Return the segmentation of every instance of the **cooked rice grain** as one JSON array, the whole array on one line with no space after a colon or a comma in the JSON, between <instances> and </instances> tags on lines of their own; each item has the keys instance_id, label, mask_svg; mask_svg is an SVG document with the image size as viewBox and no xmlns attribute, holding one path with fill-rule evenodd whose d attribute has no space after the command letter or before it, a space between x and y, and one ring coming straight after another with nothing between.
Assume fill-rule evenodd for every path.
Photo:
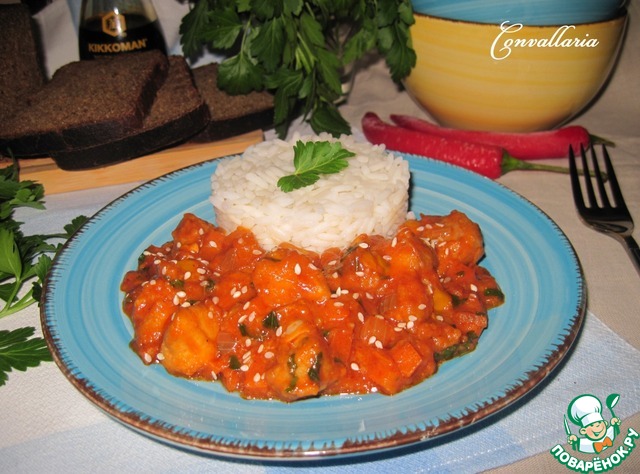
<instances>
[{"instance_id":1,"label":"cooked rice grain","mask_svg":"<svg viewBox=\"0 0 640 474\"><path fill-rule=\"evenodd\" d=\"M407 217L408 205L409 169L406 161L385 151L384 147L355 141L350 135L336 139L327 134L311 137L293 137L290 141L276 140L262 142L247 149L243 155L221 160L211 179L212 189L211 201L214 207L217 225L229 232L240 226L250 229L264 248L268 250L284 242L317 252L333 247L345 248L359 234L375 234L390 237ZM355 153L346 169L336 174L324 175L313 185L286 193L277 188L277 182L281 177L294 173L293 146L299 141L340 141L343 147Z\"/></svg>"}]
</instances>

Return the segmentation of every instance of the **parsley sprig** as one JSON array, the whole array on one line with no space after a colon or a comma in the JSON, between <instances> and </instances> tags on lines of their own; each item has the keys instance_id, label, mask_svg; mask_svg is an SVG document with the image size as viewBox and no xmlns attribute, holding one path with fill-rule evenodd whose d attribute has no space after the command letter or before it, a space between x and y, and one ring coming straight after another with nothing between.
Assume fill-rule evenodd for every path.
<instances>
[{"instance_id":1,"label":"parsley sprig","mask_svg":"<svg viewBox=\"0 0 640 474\"><path fill-rule=\"evenodd\" d=\"M233 96L256 90L268 90L274 93L274 123L279 136L284 137L291 122L300 112L316 133L328 132L335 136L350 133L350 126L340 113L336 105L343 95L341 75L349 66L370 52L377 51L384 57L393 80L399 81L408 75L415 63L416 56L411 44L409 29L414 20L411 0L275 0L251 2L247 0L194 0L193 7L182 20L180 29L183 51L186 56L197 56L205 46L226 56L218 71L218 86Z\"/></svg>"},{"instance_id":2,"label":"parsley sprig","mask_svg":"<svg viewBox=\"0 0 640 474\"><path fill-rule=\"evenodd\" d=\"M355 156L355 153L343 148L340 142L318 141L310 141L306 142L298 141L294 147L294 164L295 170L293 174L285 176L279 179L277 184L283 192L290 192L297 189L311 185L318 181L321 174L332 174L337 173L344 169L348 166L347 158Z\"/></svg>"},{"instance_id":3,"label":"parsley sprig","mask_svg":"<svg viewBox=\"0 0 640 474\"><path fill-rule=\"evenodd\" d=\"M29 368L38 366L41 362L53 360L48 348L44 339L39 337L32 337L35 331L34 327L23 327L10 331L4 330L0 330L0 386L4 385L8 379L8 373L14 369L16 370L25 371Z\"/></svg>"},{"instance_id":4,"label":"parsley sprig","mask_svg":"<svg viewBox=\"0 0 640 474\"><path fill-rule=\"evenodd\" d=\"M44 187L37 182L19 179L18 164L13 164L0 169L0 319L11 315L39 302L42 294L42 285L51 266L56 253L61 249L63 244L87 219L81 215L64 227L64 232L55 234L41 235L25 235L21 228L22 223L15 220L14 211L21 207L44 209ZM43 338L29 338L35 332L34 328L26 327L10 332L0 330L0 386L6 382L6 373L13 368L21 370L38 365L39 361L51 360Z\"/></svg>"}]
</instances>

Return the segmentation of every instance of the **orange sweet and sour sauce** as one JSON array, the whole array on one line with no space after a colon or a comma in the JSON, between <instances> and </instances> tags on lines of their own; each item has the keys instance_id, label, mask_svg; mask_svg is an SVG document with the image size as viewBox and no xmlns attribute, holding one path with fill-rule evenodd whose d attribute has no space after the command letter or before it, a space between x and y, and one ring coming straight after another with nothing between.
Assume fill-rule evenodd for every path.
<instances>
[{"instance_id":1,"label":"orange sweet and sour sauce","mask_svg":"<svg viewBox=\"0 0 640 474\"><path fill-rule=\"evenodd\" d=\"M238 391L244 398L275 399L289 402L319 395L380 392L391 396L435 374L438 363L473 350L488 321L487 310L502 304L504 297L492 275L477 263L483 255L483 243L479 227L456 210L447 216L426 216L405 222L392 239L361 234L348 249L328 249L320 255L287 245L265 252L251 232L242 228L229 233L191 214L186 214L172 234L173 240L161 246L150 246L141 256L137 270L126 273L120 288L126 293L123 306L135 329L131 347L146 364L159 363L172 375L194 379L219 381L230 391Z\"/></svg>"}]
</instances>

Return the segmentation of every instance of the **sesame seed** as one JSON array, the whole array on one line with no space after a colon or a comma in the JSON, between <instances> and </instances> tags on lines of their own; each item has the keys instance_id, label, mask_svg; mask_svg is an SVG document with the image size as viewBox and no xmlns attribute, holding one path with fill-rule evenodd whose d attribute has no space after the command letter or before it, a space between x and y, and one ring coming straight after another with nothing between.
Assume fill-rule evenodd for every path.
<instances>
[{"instance_id":1,"label":"sesame seed","mask_svg":"<svg viewBox=\"0 0 640 474\"><path fill-rule=\"evenodd\" d=\"M249 370L249 366L246 364L245 364L241 366L240 369L243 372L247 372Z\"/></svg>"},{"instance_id":2,"label":"sesame seed","mask_svg":"<svg viewBox=\"0 0 640 474\"><path fill-rule=\"evenodd\" d=\"M366 274L362 271L357 271L356 270L355 275L359 277L364 277L365 275Z\"/></svg>"},{"instance_id":3,"label":"sesame seed","mask_svg":"<svg viewBox=\"0 0 640 474\"><path fill-rule=\"evenodd\" d=\"M314 270L318 270L318 269L313 263L309 263L308 266L309 269Z\"/></svg>"},{"instance_id":4,"label":"sesame seed","mask_svg":"<svg viewBox=\"0 0 640 474\"><path fill-rule=\"evenodd\" d=\"M179 297L182 298L186 297L186 292L183 291L179 291L175 294Z\"/></svg>"},{"instance_id":5,"label":"sesame seed","mask_svg":"<svg viewBox=\"0 0 640 474\"><path fill-rule=\"evenodd\" d=\"M362 312L358 312L357 316L359 321L363 323L364 323L364 316Z\"/></svg>"},{"instance_id":6,"label":"sesame seed","mask_svg":"<svg viewBox=\"0 0 640 474\"><path fill-rule=\"evenodd\" d=\"M173 299L173 303L174 305L178 305L180 303L178 295L174 295Z\"/></svg>"},{"instance_id":7,"label":"sesame seed","mask_svg":"<svg viewBox=\"0 0 640 474\"><path fill-rule=\"evenodd\" d=\"M372 294L371 296L371 294L367 292L366 294L365 292L365 297L370 300L373 300L374 298Z\"/></svg>"},{"instance_id":8,"label":"sesame seed","mask_svg":"<svg viewBox=\"0 0 640 474\"><path fill-rule=\"evenodd\" d=\"M156 356L156 358L159 362L160 361L164 360L165 357L164 356L162 353L158 353Z\"/></svg>"},{"instance_id":9,"label":"sesame seed","mask_svg":"<svg viewBox=\"0 0 640 474\"><path fill-rule=\"evenodd\" d=\"M206 269L202 268L197 268L196 272L202 275L206 274Z\"/></svg>"},{"instance_id":10,"label":"sesame seed","mask_svg":"<svg viewBox=\"0 0 640 474\"><path fill-rule=\"evenodd\" d=\"M442 315L437 315L436 314L435 319L439 321L443 321L444 319Z\"/></svg>"},{"instance_id":11,"label":"sesame seed","mask_svg":"<svg viewBox=\"0 0 640 474\"><path fill-rule=\"evenodd\" d=\"M414 323L413 321L409 321L406 326L407 329L410 329L414 327Z\"/></svg>"},{"instance_id":12,"label":"sesame seed","mask_svg":"<svg viewBox=\"0 0 640 474\"><path fill-rule=\"evenodd\" d=\"M266 351L264 355L265 359L270 359L274 357L274 353L270 351Z\"/></svg>"},{"instance_id":13,"label":"sesame seed","mask_svg":"<svg viewBox=\"0 0 640 474\"><path fill-rule=\"evenodd\" d=\"M339 276L338 272L334 272L332 275L332 279L333 278L337 279Z\"/></svg>"},{"instance_id":14,"label":"sesame seed","mask_svg":"<svg viewBox=\"0 0 640 474\"><path fill-rule=\"evenodd\" d=\"M365 249L369 248L369 244L365 243L367 242L363 242L358 244L359 247Z\"/></svg>"},{"instance_id":15,"label":"sesame seed","mask_svg":"<svg viewBox=\"0 0 640 474\"><path fill-rule=\"evenodd\" d=\"M153 279L149 281L149 284L152 285L156 285L157 283L158 282L154 279Z\"/></svg>"},{"instance_id":16,"label":"sesame seed","mask_svg":"<svg viewBox=\"0 0 640 474\"><path fill-rule=\"evenodd\" d=\"M378 388L376 387L372 387L371 390L372 393L376 393L378 390Z\"/></svg>"},{"instance_id":17,"label":"sesame seed","mask_svg":"<svg viewBox=\"0 0 640 474\"><path fill-rule=\"evenodd\" d=\"M387 261L391 261L392 257L391 259L391 256L387 255L385 255L381 258L383 258L383 260Z\"/></svg>"},{"instance_id":18,"label":"sesame seed","mask_svg":"<svg viewBox=\"0 0 640 474\"><path fill-rule=\"evenodd\" d=\"M249 322L253 322L256 316L255 312L251 312L253 313L250 313L248 318Z\"/></svg>"},{"instance_id":19,"label":"sesame seed","mask_svg":"<svg viewBox=\"0 0 640 474\"><path fill-rule=\"evenodd\" d=\"M151 357L148 353L144 353L143 356L144 360L146 363L150 363L152 362L152 358Z\"/></svg>"},{"instance_id":20,"label":"sesame seed","mask_svg":"<svg viewBox=\"0 0 640 474\"><path fill-rule=\"evenodd\" d=\"M258 249L254 249L252 252L252 254L257 256L262 255L262 251Z\"/></svg>"},{"instance_id":21,"label":"sesame seed","mask_svg":"<svg viewBox=\"0 0 640 474\"><path fill-rule=\"evenodd\" d=\"M203 228L199 228L198 233L200 235L204 235L204 230Z\"/></svg>"},{"instance_id":22,"label":"sesame seed","mask_svg":"<svg viewBox=\"0 0 640 474\"><path fill-rule=\"evenodd\" d=\"M209 319L213 319L214 317L214 313L210 311L207 314L207 315Z\"/></svg>"},{"instance_id":23,"label":"sesame seed","mask_svg":"<svg viewBox=\"0 0 640 474\"><path fill-rule=\"evenodd\" d=\"M245 341L245 345L246 347L250 347L252 343L251 339L250 338L246 338Z\"/></svg>"},{"instance_id":24,"label":"sesame seed","mask_svg":"<svg viewBox=\"0 0 640 474\"><path fill-rule=\"evenodd\" d=\"M161 260L159 259L155 259L153 263L156 265L159 265L161 262Z\"/></svg>"},{"instance_id":25,"label":"sesame seed","mask_svg":"<svg viewBox=\"0 0 640 474\"><path fill-rule=\"evenodd\" d=\"M282 326L279 326L276 331L276 336L279 337L282 335L283 331Z\"/></svg>"},{"instance_id":26,"label":"sesame seed","mask_svg":"<svg viewBox=\"0 0 640 474\"><path fill-rule=\"evenodd\" d=\"M264 344L260 344L260 345L257 350L258 353L262 353L264 349Z\"/></svg>"},{"instance_id":27,"label":"sesame seed","mask_svg":"<svg viewBox=\"0 0 640 474\"><path fill-rule=\"evenodd\" d=\"M238 290L233 293L232 297L237 299L238 298L242 295L242 292Z\"/></svg>"},{"instance_id":28,"label":"sesame seed","mask_svg":"<svg viewBox=\"0 0 640 474\"><path fill-rule=\"evenodd\" d=\"M409 321L414 322L418 320L418 319L415 315L411 315L408 317Z\"/></svg>"},{"instance_id":29,"label":"sesame seed","mask_svg":"<svg viewBox=\"0 0 640 474\"><path fill-rule=\"evenodd\" d=\"M333 261L328 262L327 266L328 264L328 266L332 266L336 264L338 262L335 260L331 260Z\"/></svg>"},{"instance_id":30,"label":"sesame seed","mask_svg":"<svg viewBox=\"0 0 640 474\"><path fill-rule=\"evenodd\" d=\"M357 363L353 362L350 366L352 370L357 371L359 371L359 367Z\"/></svg>"},{"instance_id":31,"label":"sesame seed","mask_svg":"<svg viewBox=\"0 0 640 474\"><path fill-rule=\"evenodd\" d=\"M182 303L181 306L182 307L187 308L185 307L190 307L191 305L192 304L186 301Z\"/></svg>"},{"instance_id":32,"label":"sesame seed","mask_svg":"<svg viewBox=\"0 0 640 474\"><path fill-rule=\"evenodd\" d=\"M249 308L250 304L250 303L248 300L243 306L243 310L245 310Z\"/></svg>"},{"instance_id":33,"label":"sesame seed","mask_svg":"<svg viewBox=\"0 0 640 474\"><path fill-rule=\"evenodd\" d=\"M471 284L470 287L471 291L476 292L478 291L478 289L476 285L475 284Z\"/></svg>"},{"instance_id":34,"label":"sesame seed","mask_svg":"<svg viewBox=\"0 0 640 474\"><path fill-rule=\"evenodd\" d=\"M368 340L368 344L374 344L376 341L377 340L375 336L370 336Z\"/></svg>"},{"instance_id":35,"label":"sesame seed","mask_svg":"<svg viewBox=\"0 0 640 474\"><path fill-rule=\"evenodd\" d=\"M381 341L377 340L374 344L376 348L381 349L383 349L383 345Z\"/></svg>"},{"instance_id":36,"label":"sesame seed","mask_svg":"<svg viewBox=\"0 0 640 474\"><path fill-rule=\"evenodd\" d=\"M217 378L217 375L215 371L212 371L211 374L212 378L214 381L217 380L218 376Z\"/></svg>"},{"instance_id":37,"label":"sesame seed","mask_svg":"<svg viewBox=\"0 0 640 474\"><path fill-rule=\"evenodd\" d=\"M396 247L398 241L396 236L392 239L391 246L392 248Z\"/></svg>"},{"instance_id":38,"label":"sesame seed","mask_svg":"<svg viewBox=\"0 0 640 474\"><path fill-rule=\"evenodd\" d=\"M256 384L257 383L260 381L261 377L259 373L256 373L253 378L253 380Z\"/></svg>"},{"instance_id":39,"label":"sesame seed","mask_svg":"<svg viewBox=\"0 0 640 474\"><path fill-rule=\"evenodd\" d=\"M215 296L212 298L212 302L217 305L217 303L218 305L220 300L219 297Z\"/></svg>"},{"instance_id":40,"label":"sesame seed","mask_svg":"<svg viewBox=\"0 0 640 474\"><path fill-rule=\"evenodd\" d=\"M212 240L208 242L208 245L213 248L217 248L218 247L216 242Z\"/></svg>"},{"instance_id":41,"label":"sesame seed","mask_svg":"<svg viewBox=\"0 0 640 474\"><path fill-rule=\"evenodd\" d=\"M334 306L337 307L343 307L344 305L345 304L339 301L335 301L337 302L334 302Z\"/></svg>"},{"instance_id":42,"label":"sesame seed","mask_svg":"<svg viewBox=\"0 0 640 474\"><path fill-rule=\"evenodd\" d=\"M423 310L426 309L427 305L426 307L426 304L420 304L418 307L419 310Z\"/></svg>"},{"instance_id":43,"label":"sesame seed","mask_svg":"<svg viewBox=\"0 0 640 474\"><path fill-rule=\"evenodd\" d=\"M243 362L246 362L250 360L252 355L250 351L248 351L244 353L242 357Z\"/></svg>"},{"instance_id":44,"label":"sesame seed","mask_svg":"<svg viewBox=\"0 0 640 474\"><path fill-rule=\"evenodd\" d=\"M191 276L191 272L185 272L183 279L186 280L188 280Z\"/></svg>"},{"instance_id":45,"label":"sesame seed","mask_svg":"<svg viewBox=\"0 0 640 474\"><path fill-rule=\"evenodd\" d=\"M302 270L300 265L297 262L294 268L294 272L296 275L300 275Z\"/></svg>"},{"instance_id":46,"label":"sesame seed","mask_svg":"<svg viewBox=\"0 0 640 474\"><path fill-rule=\"evenodd\" d=\"M238 320L238 324L240 324L248 317L245 313L245 315L242 315Z\"/></svg>"},{"instance_id":47,"label":"sesame seed","mask_svg":"<svg viewBox=\"0 0 640 474\"><path fill-rule=\"evenodd\" d=\"M242 294L246 294L248 292L248 288L247 286L243 286L240 291L241 291Z\"/></svg>"},{"instance_id":48,"label":"sesame seed","mask_svg":"<svg viewBox=\"0 0 640 474\"><path fill-rule=\"evenodd\" d=\"M353 293L352 295L353 299L357 299L356 300L360 297L359 293L355 292L357 293Z\"/></svg>"}]
</instances>

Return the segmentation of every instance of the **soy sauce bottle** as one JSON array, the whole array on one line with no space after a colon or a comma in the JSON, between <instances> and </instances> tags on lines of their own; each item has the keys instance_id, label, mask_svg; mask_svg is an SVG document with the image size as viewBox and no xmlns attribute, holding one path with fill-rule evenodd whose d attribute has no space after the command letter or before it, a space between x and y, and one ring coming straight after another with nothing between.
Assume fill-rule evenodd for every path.
<instances>
[{"instance_id":1,"label":"soy sauce bottle","mask_svg":"<svg viewBox=\"0 0 640 474\"><path fill-rule=\"evenodd\" d=\"M156 12L150 0L83 0L81 9L79 27L79 47L80 59L92 59L155 49L160 50L166 54L166 45L157 16Z\"/></svg>"}]
</instances>

